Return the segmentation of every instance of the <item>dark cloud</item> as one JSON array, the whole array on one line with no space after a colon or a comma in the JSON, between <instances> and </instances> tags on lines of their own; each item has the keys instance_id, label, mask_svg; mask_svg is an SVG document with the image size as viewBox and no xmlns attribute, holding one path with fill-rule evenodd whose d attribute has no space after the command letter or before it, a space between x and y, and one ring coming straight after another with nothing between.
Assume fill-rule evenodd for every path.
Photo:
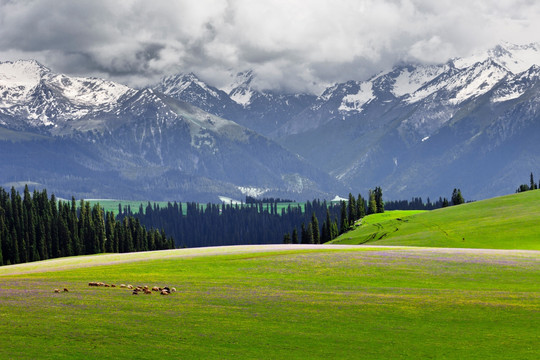
<instances>
[{"instance_id":1,"label":"dark cloud","mask_svg":"<svg viewBox=\"0 0 540 360\"><path fill-rule=\"evenodd\" d=\"M164 74L192 71L218 85L230 79L229 74L248 69L256 70L259 87L315 91L330 83L351 79L362 79L402 61L441 62L456 56L465 56L504 41L522 44L540 41L540 2L533 0L502 0L495 2L476 0L273 0L261 1L243 0L155 1L133 0L114 1L28 0L14 1L0 0L0 60L13 60L17 58L35 58L56 71L77 75L101 76L139 87L155 81Z\"/></svg>"}]
</instances>

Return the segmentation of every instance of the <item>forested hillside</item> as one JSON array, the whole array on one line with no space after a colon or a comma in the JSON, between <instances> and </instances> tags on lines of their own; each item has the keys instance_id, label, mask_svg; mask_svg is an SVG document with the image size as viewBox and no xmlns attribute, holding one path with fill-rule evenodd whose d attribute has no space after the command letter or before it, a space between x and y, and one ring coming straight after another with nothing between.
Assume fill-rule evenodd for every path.
<instances>
[{"instance_id":1,"label":"forested hillside","mask_svg":"<svg viewBox=\"0 0 540 360\"><path fill-rule=\"evenodd\" d=\"M23 196L13 188L9 193L0 187L0 265L21 263L68 256L109 252L125 252L155 250L174 248L173 239L167 237L163 231L145 229L138 220L132 217L126 217L121 221L116 220L111 212L106 212L97 204L91 207L89 203L82 200L77 204L74 198L70 202L58 201L53 193L49 199L46 189L40 192L34 190L32 195L26 185Z\"/></svg>"}]
</instances>

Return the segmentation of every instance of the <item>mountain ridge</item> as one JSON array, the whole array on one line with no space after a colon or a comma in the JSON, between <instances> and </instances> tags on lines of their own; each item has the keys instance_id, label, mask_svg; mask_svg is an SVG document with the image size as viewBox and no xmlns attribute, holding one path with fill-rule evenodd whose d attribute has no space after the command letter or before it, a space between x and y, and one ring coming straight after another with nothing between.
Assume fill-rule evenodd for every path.
<instances>
[{"instance_id":1,"label":"mountain ridge","mask_svg":"<svg viewBox=\"0 0 540 360\"><path fill-rule=\"evenodd\" d=\"M536 44L521 45L503 44L476 56L451 59L441 64L401 64L362 81L352 80L330 86L319 95L286 93L256 89L253 85L256 74L250 71L237 74L229 86L218 88L204 82L193 73L170 75L153 87L137 90L98 79L72 78L54 73L35 62L31 63L34 72L48 74L30 90L33 76L23 77L23 88L11 87L0 72L0 93L9 94L0 100L0 125L7 129L53 135L82 137L92 133L92 141L99 141L99 136L113 136L119 128L124 134L131 131L132 140L141 145L125 156L139 159L135 162L163 166L167 161L182 172L189 168L190 177L198 171L212 178L205 166L195 165L203 152L205 161L220 174L214 181L226 181L235 178L236 188L255 188L260 193L292 189L282 181L291 178L291 166L278 182L264 162L277 164L269 157L255 166L277 181L269 187L257 171L253 173L259 184L242 183L215 161L216 149L235 149L237 158L254 161L254 150L241 144L244 136L260 144L268 140L277 153L286 152L285 158L298 160L297 166L316 178L300 175L293 183L302 183L318 189L311 194L342 194L349 190L364 192L375 186L382 186L388 196L393 199L420 196L439 197L459 185L465 194L477 199L513 192L516 182L540 164L540 159L536 157L532 135L539 133L540 46ZM183 122L184 142L191 146L181 154L160 142L168 122L172 124ZM122 151L112 149L120 163ZM475 184L475 178L487 183L483 187ZM138 130L128 130L131 120ZM316 183L326 183L322 193ZM238 197L239 193L229 191L226 195ZM214 124L230 124L219 129ZM261 134L265 141L255 140ZM186 103L201 109L188 108ZM520 137L532 140L519 142ZM454 175L465 171L461 177Z\"/></svg>"}]
</instances>

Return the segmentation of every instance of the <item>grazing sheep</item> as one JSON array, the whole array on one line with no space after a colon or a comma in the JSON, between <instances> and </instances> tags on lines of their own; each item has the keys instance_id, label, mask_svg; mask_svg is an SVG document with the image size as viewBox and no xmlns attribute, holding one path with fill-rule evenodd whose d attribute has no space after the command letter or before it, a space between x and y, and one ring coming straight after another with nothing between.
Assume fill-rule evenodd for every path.
<instances>
[{"instance_id":1,"label":"grazing sheep","mask_svg":"<svg viewBox=\"0 0 540 360\"><path fill-rule=\"evenodd\" d=\"M138 295L138 291L134 290L132 293L132 295Z\"/></svg>"},{"instance_id":2,"label":"grazing sheep","mask_svg":"<svg viewBox=\"0 0 540 360\"><path fill-rule=\"evenodd\" d=\"M114 287L113 288L117 286L115 284L111 284L110 287Z\"/></svg>"},{"instance_id":3,"label":"grazing sheep","mask_svg":"<svg viewBox=\"0 0 540 360\"><path fill-rule=\"evenodd\" d=\"M121 288L125 288L128 287L124 284L120 284L119 288L120 287Z\"/></svg>"},{"instance_id":4,"label":"grazing sheep","mask_svg":"<svg viewBox=\"0 0 540 360\"><path fill-rule=\"evenodd\" d=\"M127 287L129 289L133 289L133 286L130 284L128 284Z\"/></svg>"},{"instance_id":5,"label":"grazing sheep","mask_svg":"<svg viewBox=\"0 0 540 360\"><path fill-rule=\"evenodd\" d=\"M54 289L54 293L58 293L61 291L58 289Z\"/></svg>"},{"instance_id":6,"label":"grazing sheep","mask_svg":"<svg viewBox=\"0 0 540 360\"><path fill-rule=\"evenodd\" d=\"M160 291L158 287L156 286L155 285L152 289L152 291L157 291L155 292Z\"/></svg>"},{"instance_id":7,"label":"grazing sheep","mask_svg":"<svg viewBox=\"0 0 540 360\"><path fill-rule=\"evenodd\" d=\"M70 291L66 288L64 288L63 290L64 292L68 292Z\"/></svg>"},{"instance_id":8,"label":"grazing sheep","mask_svg":"<svg viewBox=\"0 0 540 360\"><path fill-rule=\"evenodd\" d=\"M89 282L89 284L87 285L92 286L98 286L98 283L96 282Z\"/></svg>"},{"instance_id":9,"label":"grazing sheep","mask_svg":"<svg viewBox=\"0 0 540 360\"><path fill-rule=\"evenodd\" d=\"M144 289L144 293L147 294L152 294L152 291L148 290L149 289Z\"/></svg>"},{"instance_id":10,"label":"grazing sheep","mask_svg":"<svg viewBox=\"0 0 540 360\"><path fill-rule=\"evenodd\" d=\"M172 287L171 290L171 292L176 292L177 291L176 288Z\"/></svg>"},{"instance_id":11,"label":"grazing sheep","mask_svg":"<svg viewBox=\"0 0 540 360\"><path fill-rule=\"evenodd\" d=\"M170 293L168 291L164 290L162 290L160 294L163 295L169 295Z\"/></svg>"}]
</instances>

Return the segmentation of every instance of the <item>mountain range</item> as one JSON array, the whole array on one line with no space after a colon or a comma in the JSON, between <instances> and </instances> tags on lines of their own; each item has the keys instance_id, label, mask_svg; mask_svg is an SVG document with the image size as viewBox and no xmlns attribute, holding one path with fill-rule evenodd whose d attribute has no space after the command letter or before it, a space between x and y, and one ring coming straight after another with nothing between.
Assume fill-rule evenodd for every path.
<instances>
[{"instance_id":1,"label":"mountain range","mask_svg":"<svg viewBox=\"0 0 540 360\"><path fill-rule=\"evenodd\" d=\"M452 59L443 64L402 64L363 81L352 80L330 86L320 95L259 90L253 85L256 74L250 71L239 73L230 85L218 89L191 73L171 75L150 88L136 89L102 79L73 77L55 73L35 61L0 62L0 185L7 187L27 183L43 186L61 196L164 199L173 200L217 201L219 196L241 198L246 195L287 197L301 200L314 197L329 198L381 186L387 199L448 196L454 188L460 188L467 199L479 199L513 192L540 164L537 141L540 137L540 44L521 45L503 44L475 57Z\"/></svg>"}]
</instances>

